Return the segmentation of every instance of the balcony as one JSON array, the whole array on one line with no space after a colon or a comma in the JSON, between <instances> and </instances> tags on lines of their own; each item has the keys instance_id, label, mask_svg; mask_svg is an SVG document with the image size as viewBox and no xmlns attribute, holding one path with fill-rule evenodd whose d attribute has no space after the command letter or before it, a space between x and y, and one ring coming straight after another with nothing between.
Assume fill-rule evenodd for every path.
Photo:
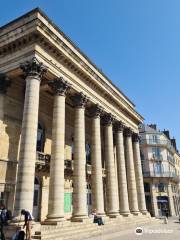
<instances>
[{"instance_id":1,"label":"balcony","mask_svg":"<svg viewBox=\"0 0 180 240\"><path fill-rule=\"evenodd\" d=\"M141 139L140 142L141 145L152 145L157 146L155 145L167 147L169 149L173 152L175 151L173 146L172 146L170 141L169 140L165 140L155 139L157 140L149 139Z\"/></svg>"},{"instance_id":2,"label":"balcony","mask_svg":"<svg viewBox=\"0 0 180 240\"><path fill-rule=\"evenodd\" d=\"M86 164L86 170L87 174L91 175L92 173L92 165L88 164ZM102 168L102 176L105 177L106 175L106 169L104 168Z\"/></svg>"},{"instance_id":3,"label":"balcony","mask_svg":"<svg viewBox=\"0 0 180 240\"><path fill-rule=\"evenodd\" d=\"M51 155L40 152L37 152L36 161L36 167L40 172L40 170L43 171L49 171L50 169L50 165ZM71 174L72 174L74 167L74 161L72 160L66 159L64 162L64 168L66 173ZM91 175L92 170L92 166L90 164L86 164L86 170L87 174ZM106 171L103 167L102 169L102 176L105 177L106 175Z\"/></svg>"},{"instance_id":4,"label":"balcony","mask_svg":"<svg viewBox=\"0 0 180 240\"><path fill-rule=\"evenodd\" d=\"M170 172L163 172L159 173L147 171L143 171L143 176L145 177L149 177L164 178L170 178L175 181L178 182L180 182L180 175L179 177L176 173Z\"/></svg>"},{"instance_id":5,"label":"balcony","mask_svg":"<svg viewBox=\"0 0 180 240\"><path fill-rule=\"evenodd\" d=\"M174 164L175 164L175 160L173 156L168 155L167 158L167 160Z\"/></svg>"},{"instance_id":6,"label":"balcony","mask_svg":"<svg viewBox=\"0 0 180 240\"><path fill-rule=\"evenodd\" d=\"M43 171L49 171L50 165L50 163L51 155L40 152L37 152L36 155L36 167L40 172L40 170Z\"/></svg>"},{"instance_id":7,"label":"balcony","mask_svg":"<svg viewBox=\"0 0 180 240\"><path fill-rule=\"evenodd\" d=\"M161 155L159 155L153 154L152 157L153 160L162 161L163 160L163 156Z\"/></svg>"}]
</instances>

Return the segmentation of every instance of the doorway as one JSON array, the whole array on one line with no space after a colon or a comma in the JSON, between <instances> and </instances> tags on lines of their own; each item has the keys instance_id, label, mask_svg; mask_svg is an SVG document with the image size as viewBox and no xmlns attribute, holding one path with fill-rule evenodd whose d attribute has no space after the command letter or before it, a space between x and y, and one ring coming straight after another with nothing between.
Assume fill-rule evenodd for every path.
<instances>
[{"instance_id":1,"label":"doorway","mask_svg":"<svg viewBox=\"0 0 180 240\"><path fill-rule=\"evenodd\" d=\"M35 221L38 221L39 220L40 210L40 203L39 205L40 201L40 183L37 177L35 177L34 184L34 192L33 207L33 216Z\"/></svg>"}]
</instances>

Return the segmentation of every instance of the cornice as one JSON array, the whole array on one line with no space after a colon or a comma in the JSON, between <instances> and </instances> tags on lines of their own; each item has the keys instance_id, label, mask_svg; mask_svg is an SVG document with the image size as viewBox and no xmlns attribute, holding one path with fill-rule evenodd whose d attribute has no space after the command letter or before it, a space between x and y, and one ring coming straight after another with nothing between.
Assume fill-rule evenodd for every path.
<instances>
[{"instance_id":1,"label":"cornice","mask_svg":"<svg viewBox=\"0 0 180 240\"><path fill-rule=\"evenodd\" d=\"M130 100L118 89L113 84L79 49L71 42L69 38L64 35L60 29L55 26L39 9L37 9L27 14L36 13L36 16L31 21L31 25L34 25L34 32L28 35L24 35L21 39L17 39L11 43L10 41L8 46L4 46L3 51L1 49L1 55L8 54L9 50L11 52L19 49L26 45L34 42L35 43L39 44L50 51L57 56L59 56L60 61L69 69L81 78L88 84L92 84L93 88L98 90L97 91L102 93L102 86L105 88L103 95L108 101L113 103L116 107L120 111L127 115L131 115L132 119L136 119L137 122L141 122L144 119L135 111L134 106ZM51 29L39 18L37 13L41 14L41 18L45 18L51 25ZM78 56L76 52L70 47L65 43L63 37L74 48L78 51L81 56ZM62 35L61 39L56 33L52 31L52 28L55 28L58 33ZM2 29L16 22L14 21L6 26L1 28ZM24 18L22 17L17 20L18 22ZM47 37L45 39L44 33ZM54 41L48 40L48 38ZM56 42L57 46L54 46ZM105 77L106 81L103 79ZM20 28L23 26L23 22L22 25ZM112 89L116 88L116 90Z\"/></svg>"}]
</instances>

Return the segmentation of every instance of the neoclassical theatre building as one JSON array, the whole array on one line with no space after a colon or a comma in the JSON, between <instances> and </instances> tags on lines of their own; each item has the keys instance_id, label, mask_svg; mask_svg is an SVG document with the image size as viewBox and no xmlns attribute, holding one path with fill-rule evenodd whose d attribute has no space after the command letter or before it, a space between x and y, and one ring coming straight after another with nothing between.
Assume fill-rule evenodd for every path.
<instances>
[{"instance_id":1,"label":"neoclassical theatre building","mask_svg":"<svg viewBox=\"0 0 180 240\"><path fill-rule=\"evenodd\" d=\"M143 120L142 116L137 113L134 105L72 42L41 10L35 9L30 12L1 27L0 32L0 193L1 201L12 211L15 218L19 220L21 208L29 210L37 221L43 221L56 222L70 218L74 221L80 221L87 219L93 208L100 214L115 218L119 215L127 216L137 216L148 215L146 208L139 147L138 126Z\"/></svg>"}]
</instances>

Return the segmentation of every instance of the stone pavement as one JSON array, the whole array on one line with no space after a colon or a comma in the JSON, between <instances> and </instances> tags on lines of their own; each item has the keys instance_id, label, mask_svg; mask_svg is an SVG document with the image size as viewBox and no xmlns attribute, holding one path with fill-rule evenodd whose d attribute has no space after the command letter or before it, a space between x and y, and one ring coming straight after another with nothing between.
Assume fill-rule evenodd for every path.
<instances>
[{"instance_id":1,"label":"stone pavement","mask_svg":"<svg viewBox=\"0 0 180 240\"><path fill-rule=\"evenodd\" d=\"M162 220L159 222L138 226L143 230L143 234L136 234L136 227L126 230L118 232L107 234L102 234L101 236L89 238L85 240L153 240L173 240L179 240L180 238L180 224L178 220L178 217L174 218L169 218L168 223L164 225L164 221Z\"/></svg>"}]
</instances>

